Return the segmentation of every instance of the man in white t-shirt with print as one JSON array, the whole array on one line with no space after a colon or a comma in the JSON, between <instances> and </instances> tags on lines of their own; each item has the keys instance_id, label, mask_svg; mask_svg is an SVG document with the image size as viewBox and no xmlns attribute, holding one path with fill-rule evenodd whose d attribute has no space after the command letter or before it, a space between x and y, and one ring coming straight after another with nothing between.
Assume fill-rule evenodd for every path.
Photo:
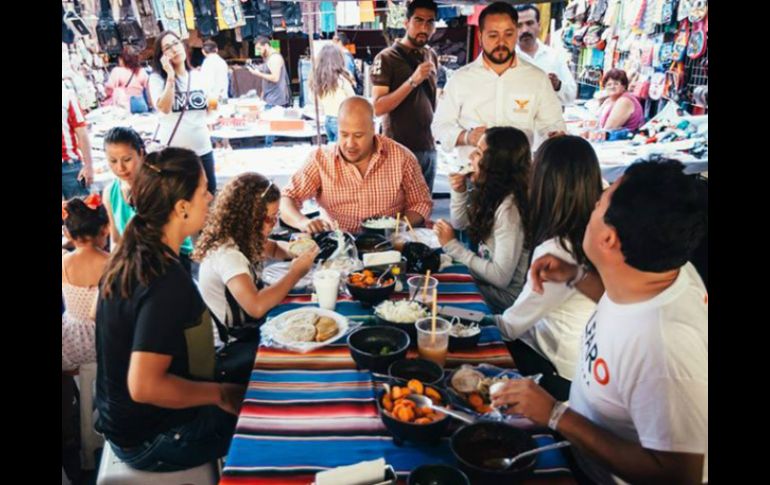
<instances>
[{"instance_id":1,"label":"man in white t-shirt with print","mask_svg":"<svg viewBox=\"0 0 770 485\"><path fill-rule=\"evenodd\" d=\"M571 442L580 469L597 483L695 483L708 482L708 295L701 279L688 258L708 232L707 191L705 183L685 175L680 162L670 161L636 163L601 196L587 227L583 247L598 273L587 273L549 254L532 263L531 272L535 289L542 289L542 281L571 281L586 294L598 301L597 309L584 330L578 364L568 403L559 402L530 380L512 382L493 395L493 405L509 405L508 412L520 413L559 432Z\"/></svg>"},{"instance_id":2,"label":"man in white t-shirt with print","mask_svg":"<svg viewBox=\"0 0 770 485\"><path fill-rule=\"evenodd\" d=\"M479 17L480 42L483 52L476 60L458 70L447 82L444 91L438 101L431 127L435 138L446 152L457 147L461 164L469 163L469 157L487 128L499 126L512 126L521 130L526 134L533 148L537 148L539 142L552 134L566 131L561 104L546 73L516 55L517 29L518 14L510 4L503 2L495 2L484 8Z\"/></svg>"}]
</instances>

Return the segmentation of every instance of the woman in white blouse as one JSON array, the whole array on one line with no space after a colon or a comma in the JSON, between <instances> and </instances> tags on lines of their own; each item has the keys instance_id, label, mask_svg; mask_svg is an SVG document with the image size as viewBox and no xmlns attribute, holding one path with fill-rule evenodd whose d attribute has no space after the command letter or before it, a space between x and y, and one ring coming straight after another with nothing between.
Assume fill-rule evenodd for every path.
<instances>
[{"instance_id":1,"label":"woman in white blouse","mask_svg":"<svg viewBox=\"0 0 770 485\"><path fill-rule=\"evenodd\" d=\"M535 154L529 201L530 217L527 229L527 245L534 248L530 259L534 260L546 254L552 254L572 264L585 265L590 264L581 245L591 213L602 192L601 172L596 154L588 141L576 136L560 136L546 140ZM559 399L567 400L569 391L569 383L573 378L579 354L580 338L584 328L595 308L595 303L569 284L545 282L543 294L535 293L528 274L526 284L514 304L501 315L494 316L496 323L505 337L514 341L509 347L519 370L526 374L544 373L541 384Z\"/></svg>"},{"instance_id":2,"label":"woman in white blouse","mask_svg":"<svg viewBox=\"0 0 770 485\"><path fill-rule=\"evenodd\" d=\"M488 129L471 156L472 173L466 175L450 174L451 196L450 212L451 224L439 219L434 226L440 243L447 254L467 266L487 304L494 313L499 313L513 304L523 287L529 262L528 253L525 247L525 230L528 212L528 182L530 177L531 151L527 137L522 131L512 127L497 127ZM466 229L471 242L479 248L475 253L467 248L455 238L454 229ZM473 188L470 192L467 188L468 178Z\"/></svg>"}]
</instances>

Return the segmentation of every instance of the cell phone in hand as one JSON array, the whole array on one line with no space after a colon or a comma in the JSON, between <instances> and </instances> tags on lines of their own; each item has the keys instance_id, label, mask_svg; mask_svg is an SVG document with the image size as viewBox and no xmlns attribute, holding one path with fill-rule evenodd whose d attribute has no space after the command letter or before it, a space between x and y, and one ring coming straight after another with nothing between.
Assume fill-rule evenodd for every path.
<instances>
[{"instance_id":1,"label":"cell phone in hand","mask_svg":"<svg viewBox=\"0 0 770 485\"><path fill-rule=\"evenodd\" d=\"M78 182L82 188L87 188L87 184L86 179L85 177L79 177L78 180Z\"/></svg>"}]
</instances>

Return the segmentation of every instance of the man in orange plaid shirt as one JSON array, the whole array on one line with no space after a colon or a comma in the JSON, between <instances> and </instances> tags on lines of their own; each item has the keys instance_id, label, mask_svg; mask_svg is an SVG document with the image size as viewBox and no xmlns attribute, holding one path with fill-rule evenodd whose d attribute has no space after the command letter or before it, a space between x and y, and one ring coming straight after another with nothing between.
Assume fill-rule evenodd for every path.
<instances>
[{"instance_id":1,"label":"man in orange plaid shirt","mask_svg":"<svg viewBox=\"0 0 770 485\"><path fill-rule=\"evenodd\" d=\"M374 113L372 105L364 98L356 96L347 99L340 107L338 116L339 138L338 143L321 147L312 153L303 167L290 179L289 184L283 189L280 205L281 218L288 224L305 232L313 233L331 229L335 220L344 231L358 232L363 219L375 216L395 216L399 212L414 226L423 224L430 216L432 209L432 199L416 157L404 146L386 137L374 133ZM302 202L315 197L322 210L322 216L311 220L304 216L298 209Z\"/></svg>"}]
</instances>

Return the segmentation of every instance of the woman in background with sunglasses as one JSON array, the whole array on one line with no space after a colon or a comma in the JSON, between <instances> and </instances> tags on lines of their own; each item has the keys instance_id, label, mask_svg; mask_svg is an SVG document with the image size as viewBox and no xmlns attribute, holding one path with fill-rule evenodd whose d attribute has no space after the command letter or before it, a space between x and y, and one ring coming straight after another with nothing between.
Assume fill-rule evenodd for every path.
<instances>
[{"instance_id":1,"label":"woman in background with sunglasses","mask_svg":"<svg viewBox=\"0 0 770 485\"><path fill-rule=\"evenodd\" d=\"M269 259L284 260L291 258L286 249L268 237L277 222L280 194L279 188L263 176L256 173L245 173L228 182L218 196L194 251L193 259L200 262L199 277L199 289L217 324L220 338L225 344L228 336L238 341L259 342L259 326L266 314L283 300L297 283L310 269L318 252L318 247L306 252L294 259L287 274L274 285L262 289L260 278L262 262Z\"/></svg>"},{"instance_id":2,"label":"woman in background with sunglasses","mask_svg":"<svg viewBox=\"0 0 770 485\"><path fill-rule=\"evenodd\" d=\"M150 77L150 92L152 100L159 112L159 125L155 138L161 145L192 149L200 158L207 176L209 193L215 194L217 186L214 165L214 155L207 123L208 101L212 88L204 75L198 70L191 69L185 46L180 38L173 31L164 31L158 37L155 43L152 61L153 73Z\"/></svg>"}]
</instances>

